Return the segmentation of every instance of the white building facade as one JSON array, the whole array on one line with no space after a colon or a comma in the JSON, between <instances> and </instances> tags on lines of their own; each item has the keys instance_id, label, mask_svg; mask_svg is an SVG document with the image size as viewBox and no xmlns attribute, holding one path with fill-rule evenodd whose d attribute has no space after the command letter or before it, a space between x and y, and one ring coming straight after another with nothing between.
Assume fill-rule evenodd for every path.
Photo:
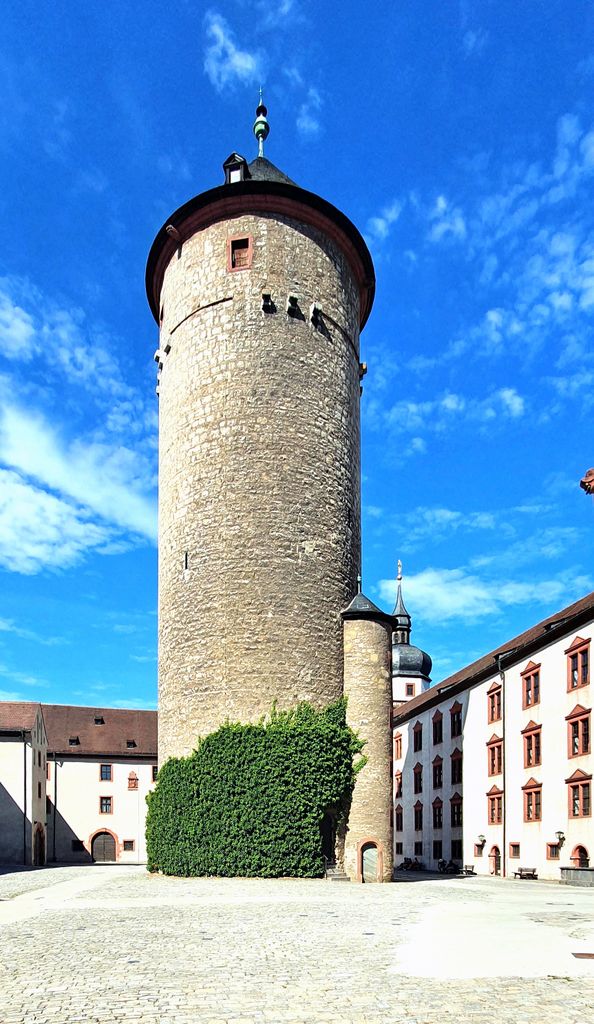
<instances>
[{"instance_id":1,"label":"white building facade","mask_svg":"<svg viewBox=\"0 0 594 1024\"><path fill-rule=\"evenodd\" d=\"M540 878L561 880L561 868L581 869L584 885L594 877L587 872L594 854L594 827L592 822L591 645L594 628L594 594L589 595L408 702L394 705L393 730L394 758L394 863L396 867L407 857L434 871L441 860L473 868L479 874L512 875L521 868L534 869Z\"/></svg>"},{"instance_id":2,"label":"white building facade","mask_svg":"<svg viewBox=\"0 0 594 1024\"><path fill-rule=\"evenodd\" d=\"M47 738L41 705L33 703L1 702L0 707L0 864L44 865L46 857L46 812L45 783L47 748Z\"/></svg>"},{"instance_id":3,"label":"white building facade","mask_svg":"<svg viewBox=\"0 0 594 1024\"><path fill-rule=\"evenodd\" d=\"M145 823L146 819L146 795L153 788L157 772L157 712L151 711L42 705L48 733L47 806L47 857L49 861L83 863L92 861L130 863L146 863Z\"/></svg>"}]
</instances>

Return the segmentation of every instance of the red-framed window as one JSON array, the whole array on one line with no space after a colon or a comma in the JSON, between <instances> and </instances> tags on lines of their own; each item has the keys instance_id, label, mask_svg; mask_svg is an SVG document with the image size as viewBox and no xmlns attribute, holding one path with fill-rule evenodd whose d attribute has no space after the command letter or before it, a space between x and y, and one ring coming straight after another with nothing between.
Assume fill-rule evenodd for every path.
<instances>
[{"instance_id":1,"label":"red-framed window","mask_svg":"<svg viewBox=\"0 0 594 1024\"><path fill-rule=\"evenodd\" d=\"M523 795L523 822L530 823L542 821L542 785L532 778L522 787Z\"/></svg>"},{"instance_id":2,"label":"red-framed window","mask_svg":"<svg viewBox=\"0 0 594 1024\"><path fill-rule=\"evenodd\" d=\"M502 714L502 688L501 684L496 682L492 684L487 693L488 724L501 720Z\"/></svg>"},{"instance_id":3,"label":"red-framed window","mask_svg":"<svg viewBox=\"0 0 594 1024\"><path fill-rule=\"evenodd\" d=\"M398 760L402 758L402 737L401 733L396 733L394 736L394 760Z\"/></svg>"},{"instance_id":4,"label":"red-framed window","mask_svg":"<svg viewBox=\"0 0 594 1024\"><path fill-rule=\"evenodd\" d=\"M590 733L590 710L578 704L571 713L565 718L568 723L568 757L572 758L590 753L591 746Z\"/></svg>"},{"instance_id":5,"label":"red-framed window","mask_svg":"<svg viewBox=\"0 0 594 1024\"><path fill-rule=\"evenodd\" d=\"M417 801L414 806L414 831L422 831L423 827L423 806L421 802Z\"/></svg>"},{"instance_id":6,"label":"red-framed window","mask_svg":"<svg viewBox=\"0 0 594 1024\"><path fill-rule=\"evenodd\" d=\"M413 728L413 751L418 752L422 750L423 740L423 729L421 721L417 721Z\"/></svg>"},{"instance_id":7,"label":"red-framed window","mask_svg":"<svg viewBox=\"0 0 594 1024\"><path fill-rule=\"evenodd\" d=\"M450 800L450 823L452 828L462 826L462 798L459 793L455 793Z\"/></svg>"},{"instance_id":8,"label":"red-framed window","mask_svg":"<svg viewBox=\"0 0 594 1024\"><path fill-rule=\"evenodd\" d=\"M413 790L414 794L419 794L423 792L422 773L423 769L421 764L417 763L413 769Z\"/></svg>"},{"instance_id":9,"label":"red-framed window","mask_svg":"<svg viewBox=\"0 0 594 1024\"><path fill-rule=\"evenodd\" d=\"M503 790L494 785L487 793L487 819L490 825L497 825L502 823L503 811Z\"/></svg>"},{"instance_id":10,"label":"red-framed window","mask_svg":"<svg viewBox=\"0 0 594 1024\"><path fill-rule=\"evenodd\" d=\"M443 714L437 710L432 719L433 743L435 745L442 743L443 739Z\"/></svg>"},{"instance_id":11,"label":"red-framed window","mask_svg":"<svg viewBox=\"0 0 594 1024\"><path fill-rule=\"evenodd\" d=\"M570 691L589 684L590 680L590 640L577 636L565 653L567 657L567 689Z\"/></svg>"},{"instance_id":12,"label":"red-framed window","mask_svg":"<svg viewBox=\"0 0 594 1024\"><path fill-rule=\"evenodd\" d=\"M510 859L520 859L520 843L514 842L510 842L509 847L509 855Z\"/></svg>"},{"instance_id":13,"label":"red-framed window","mask_svg":"<svg viewBox=\"0 0 594 1024\"><path fill-rule=\"evenodd\" d=\"M462 783L463 775L463 759L461 750L457 748L451 753L450 764L450 780L452 785L458 785Z\"/></svg>"},{"instance_id":14,"label":"red-framed window","mask_svg":"<svg viewBox=\"0 0 594 1024\"><path fill-rule=\"evenodd\" d=\"M99 764L99 780L103 782L108 781L113 781L113 766L110 764Z\"/></svg>"},{"instance_id":15,"label":"red-framed window","mask_svg":"<svg viewBox=\"0 0 594 1024\"><path fill-rule=\"evenodd\" d=\"M459 702L455 702L450 709L450 734L452 738L460 736L462 733L462 706Z\"/></svg>"},{"instance_id":16,"label":"red-framed window","mask_svg":"<svg viewBox=\"0 0 594 1024\"><path fill-rule=\"evenodd\" d=\"M442 788L443 782L443 762L441 757L437 756L432 763L433 787L434 789L438 789Z\"/></svg>"},{"instance_id":17,"label":"red-framed window","mask_svg":"<svg viewBox=\"0 0 594 1024\"><path fill-rule=\"evenodd\" d=\"M591 817L591 784L592 776L579 768L566 782L568 786L568 812L570 818L587 817Z\"/></svg>"},{"instance_id":18,"label":"red-framed window","mask_svg":"<svg viewBox=\"0 0 594 1024\"><path fill-rule=\"evenodd\" d=\"M99 810L101 814L113 814L113 796L100 796L99 801Z\"/></svg>"},{"instance_id":19,"label":"red-framed window","mask_svg":"<svg viewBox=\"0 0 594 1024\"><path fill-rule=\"evenodd\" d=\"M394 813L394 828L396 832L403 832L403 809L401 805L396 805Z\"/></svg>"},{"instance_id":20,"label":"red-framed window","mask_svg":"<svg viewBox=\"0 0 594 1024\"><path fill-rule=\"evenodd\" d=\"M402 793L403 789L402 782L402 772L395 772L395 796L397 799L402 798Z\"/></svg>"},{"instance_id":21,"label":"red-framed window","mask_svg":"<svg viewBox=\"0 0 594 1024\"><path fill-rule=\"evenodd\" d=\"M540 664L529 662L521 674L522 686L522 706L524 710L540 703Z\"/></svg>"},{"instance_id":22,"label":"red-framed window","mask_svg":"<svg viewBox=\"0 0 594 1024\"><path fill-rule=\"evenodd\" d=\"M433 801L432 807L433 825L433 829L441 829L443 826L443 803L441 799L437 798Z\"/></svg>"},{"instance_id":23,"label":"red-framed window","mask_svg":"<svg viewBox=\"0 0 594 1024\"><path fill-rule=\"evenodd\" d=\"M251 268L253 257L253 241L251 236L236 236L238 237L229 238L227 244L227 267L228 271L238 271Z\"/></svg>"},{"instance_id":24,"label":"red-framed window","mask_svg":"<svg viewBox=\"0 0 594 1024\"><path fill-rule=\"evenodd\" d=\"M486 745L487 746L488 776L496 776L502 774L503 766L503 741L501 738L493 735Z\"/></svg>"},{"instance_id":25,"label":"red-framed window","mask_svg":"<svg viewBox=\"0 0 594 1024\"><path fill-rule=\"evenodd\" d=\"M522 731L523 740L524 762L524 767L527 768L533 767L542 763L542 727L535 722L531 721Z\"/></svg>"},{"instance_id":26,"label":"red-framed window","mask_svg":"<svg viewBox=\"0 0 594 1024\"><path fill-rule=\"evenodd\" d=\"M546 856L548 860L560 860L560 847L558 843L547 843L546 850Z\"/></svg>"}]
</instances>

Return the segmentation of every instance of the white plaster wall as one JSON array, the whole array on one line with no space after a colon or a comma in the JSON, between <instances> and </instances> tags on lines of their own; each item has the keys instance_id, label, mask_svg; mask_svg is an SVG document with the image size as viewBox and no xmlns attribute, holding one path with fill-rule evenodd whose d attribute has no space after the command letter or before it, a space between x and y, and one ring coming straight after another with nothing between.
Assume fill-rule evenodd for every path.
<instances>
[{"instance_id":1,"label":"white plaster wall","mask_svg":"<svg viewBox=\"0 0 594 1024\"><path fill-rule=\"evenodd\" d=\"M33 835L38 823L45 833L46 816L45 809L45 787L46 739L42 715L39 711L30 739L0 739L0 818L0 863L32 863ZM23 861L23 813L27 819L25 859ZM23 742L25 743L26 771L27 786L25 796Z\"/></svg>"},{"instance_id":2,"label":"white plaster wall","mask_svg":"<svg viewBox=\"0 0 594 1024\"><path fill-rule=\"evenodd\" d=\"M56 861L89 860L92 838L98 832L105 830L114 834L117 843L116 858L120 863L144 863L146 859L145 824L146 816L146 795L152 788L152 764L124 762L106 758L101 761L81 758L50 763L50 777L47 783L47 793L53 803L56 792ZM100 814L100 800L101 796L112 796L112 814ZM100 781L101 763L112 765L112 782ZM72 851L72 839L83 840L86 852L78 855ZM128 790L128 775L134 771L138 778L138 790ZM135 846L133 852L123 852L123 840L134 840ZM52 857L53 843L51 835L48 855Z\"/></svg>"},{"instance_id":3,"label":"white plaster wall","mask_svg":"<svg viewBox=\"0 0 594 1024\"><path fill-rule=\"evenodd\" d=\"M432 839L442 838L444 858L449 859L451 838L461 837L460 831L450 829L450 798L457 789L463 797L463 864L473 864L478 874L490 874L493 866L488 853L497 845L502 855L502 869L509 875L520 866L536 868L540 878L559 880L561 866L569 866L572 852L578 844L585 846L594 866L594 817L572 819L569 815L567 778L579 767L587 774L594 774L592 748L594 724L591 717L590 754L568 758L568 724L565 717L578 705L592 709L592 684L567 692L567 650L578 633L573 632L505 671L504 720L488 723L488 689L499 677L495 663L491 677L472 688L420 713L412 712L409 721L394 728L402 734L402 758L394 763L394 772L403 771L403 798L399 801L404 811L404 831L394 834L394 843L403 842L403 853L394 856L396 865L406 856L414 858L414 843L422 838L414 829L414 803L421 798L424 807L423 856L418 855L426 867L433 868ZM524 745L522 731L531 720L542 726L542 765L524 769ZM523 786L531 777L542 784L542 822L523 822ZM443 802L443 830L432 830L432 802L437 792L432 789L432 760L437 752L443 757L444 785L439 794ZM522 709L522 673L529 661L540 665L540 704ZM487 743L493 735L504 738L504 774L489 777ZM489 825L487 792L495 785L504 790L505 825ZM463 785L453 787L450 782L450 754L457 745L463 752ZM463 737L450 739L449 708L457 700L462 704ZM434 747L432 740L432 719L438 708L443 713L443 743ZM556 842L556 831L565 832L566 840L558 861L547 859L547 844ZM419 797L413 793L413 767L419 761L423 766L423 794ZM413 752L413 730L417 720L423 723L423 751ZM520 858L509 860L510 843L520 843ZM593 624L578 629L580 638L593 638ZM482 856L474 851L479 835L486 836ZM591 651L590 679L594 675Z\"/></svg>"}]
</instances>

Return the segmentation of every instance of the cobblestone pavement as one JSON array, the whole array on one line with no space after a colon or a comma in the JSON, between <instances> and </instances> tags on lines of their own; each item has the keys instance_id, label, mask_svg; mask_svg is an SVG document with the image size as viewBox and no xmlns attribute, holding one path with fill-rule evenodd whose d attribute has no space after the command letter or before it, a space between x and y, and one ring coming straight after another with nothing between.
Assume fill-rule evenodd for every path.
<instances>
[{"instance_id":1,"label":"cobblestone pavement","mask_svg":"<svg viewBox=\"0 0 594 1024\"><path fill-rule=\"evenodd\" d=\"M594 959L575 959L574 952L594 953L594 892L547 883L474 878L429 880L403 884L365 886L301 880L175 879L147 875L143 869L95 866L0 875L0 1023L5 1024L61 1024L111 1022L147 1024L385 1024L493 1024L582 1024L594 1018Z\"/></svg>"}]
</instances>

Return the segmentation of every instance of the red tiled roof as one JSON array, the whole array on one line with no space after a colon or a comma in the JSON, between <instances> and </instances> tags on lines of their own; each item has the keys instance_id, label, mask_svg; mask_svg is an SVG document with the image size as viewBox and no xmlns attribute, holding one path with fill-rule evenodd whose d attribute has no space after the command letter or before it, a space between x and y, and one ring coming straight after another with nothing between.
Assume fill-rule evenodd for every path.
<instances>
[{"instance_id":1,"label":"red tiled roof","mask_svg":"<svg viewBox=\"0 0 594 1024\"><path fill-rule=\"evenodd\" d=\"M31 731L35 724L37 714L40 707L39 703L31 702L0 702L0 731L4 732L19 731Z\"/></svg>"},{"instance_id":2,"label":"red tiled roof","mask_svg":"<svg viewBox=\"0 0 594 1024\"><path fill-rule=\"evenodd\" d=\"M133 759L142 756L157 757L157 712L152 710L138 710L43 704L42 708L48 737L48 750L53 753L77 756L103 756L109 754ZM78 739L78 743L71 745L70 739ZM103 724L95 724L96 719L102 719ZM128 748L128 741L133 741L135 745Z\"/></svg>"},{"instance_id":3,"label":"red tiled roof","mask_svg":"<svg viewBox=\"0 0 594 1024\"><path fill-rule=\"evenodd\" d=\"M507 654L511 657L513 652L515 662L526 656L526 652L544 646L543 641L547 642L572 632L576 627L576 621L594 611L594 592L593 592L547 618L440 682L399 707L392 716L394 721L404 721L420 710L444 699L444 691L460 692L496 670L496 657Z\"/></svg>"}]
</instances>

